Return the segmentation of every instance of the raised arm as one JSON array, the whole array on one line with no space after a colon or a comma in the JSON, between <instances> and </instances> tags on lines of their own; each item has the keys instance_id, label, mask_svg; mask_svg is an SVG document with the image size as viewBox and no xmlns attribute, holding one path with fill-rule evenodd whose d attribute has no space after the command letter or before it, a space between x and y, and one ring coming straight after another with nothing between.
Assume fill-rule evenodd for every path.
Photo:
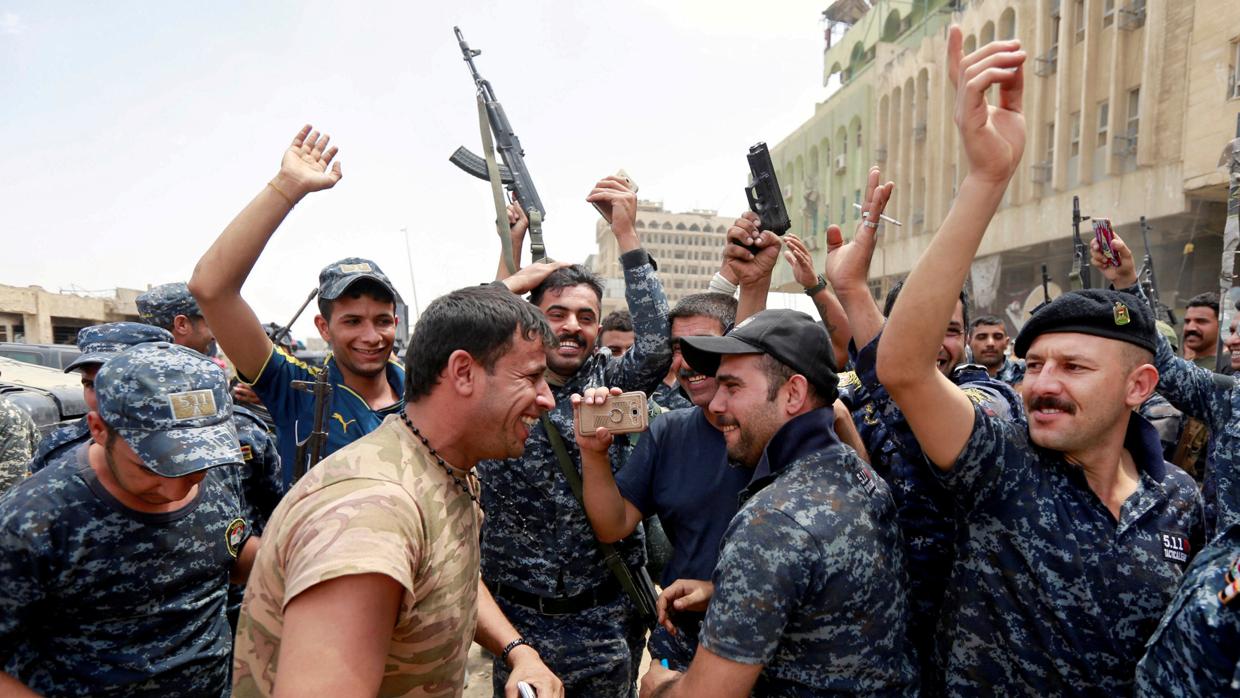
<instances>
[{"instance_id":1,"label":"raised arm","mask_svg":"<svg viewBox=\"0 0 1240 698\"><path fill-rule=\"evenodd\" d=\"M882 330L884 319L881 311L870 292L867 281L877 239L877 232L881 215L894 189L894 182L879 185L881 173L878 167L872 167L868 175L866 189L866 209L852 240L845 244L840 226L834 225L828 226L826 273L846 317L854 344L859 349L874 340Z\"/></svg>"},{"instance_id":2,"label":"raised arm","mask_svg":"<svg viewBox=\"0 0 1240 698\"><path fill-rule=\"evenodd\" d=\"M331 163L338 151L336 147L328 147L330 136L320 134L308 125L300 130L284 154L278 173L230 223L198 262L188 285L221 348L242 375L253 380L260 371L272 352L272 345L253 310L241 296L241 288L271 236L295 205L307 194L334 186L342 177L340 162Z\"/></svg>"},{"instance_id":3,"label":"raised arm","mask_svg":"<svg viewBox=\"0 0 1240 698\"><path fill-rule=\"evenodd\" d=\"M737 278L740 288L736 318L737 323L765 309L773 269L778 260L781 247L781 239L772 232L760 229L760 220L757 214L747 211L728 228L724 254L728 266ZM756 252L747 248L756 248Z\"/></svg>"},{"instance_id":4,"label":"raised arm","mask_svg":"<svg viewBox=\"0 0 1240 698\"><path fill-rule=\"evenodd\" d=\"M803 242L796 236L790 233L784 236L785 247L784 256L793 271L794 278L810 296L820 317L830 336L837 369L845 364L849 343L852 337L845 312L839 301L825 283L820 285L820 276L815 272L812 257Z\"/></svg>"},{"instance_id":5,"label":"raised arm","mask_svg":"<svg viewBox=\"0 0 1240 698\"><path fill-rule=\"evenodd\" d=\"M904 414L924 453L941 469L950 470L973 430L974 408L968 397L935 367L943 332L953 313L959 293L987 227L1020 160L1025 142L1025 126L1022 112L1023 66L1026 57L1018 41L991 42L968 56L962 56L960 27L953 26L948 33L948 75L957 87L955 115L970 169L946 218L910 274L892 312L878 347L878 376ZM998 106L987 105L986 89L998 85Z\"/></svg>"},{"instance_id":6,"label":"raised arm","mask_svg":"<svg viewBox=\"0 0 1240 698\"><path fill-rule=\"evenodd\" d=\"M517 266L519 271L524 239L529 223L528 219L514 195L514 199L507 207L509 235L514 262ZM503 253L503 249L501 244L501 253L499 257L495 280L502 280L512 275L509 271Z\"/></svg>"}]
</instances>

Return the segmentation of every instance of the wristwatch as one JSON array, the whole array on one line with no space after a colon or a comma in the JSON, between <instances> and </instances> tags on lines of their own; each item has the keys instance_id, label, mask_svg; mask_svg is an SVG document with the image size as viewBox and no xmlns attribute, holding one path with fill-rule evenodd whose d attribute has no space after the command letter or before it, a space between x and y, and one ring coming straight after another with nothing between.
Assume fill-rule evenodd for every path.
<instances>
[{"instance_id":1,"label":"wristwatch","mask_svg":"<svg viewBox=\"0 0 1240 698\"><path fill-rule=\"evenodd\" d=\"M827 287L827 281L820 273L817 278L818 283L813 286L804 289L804 293L808 296L813 296Z\"/></svg>"}]
</instances>

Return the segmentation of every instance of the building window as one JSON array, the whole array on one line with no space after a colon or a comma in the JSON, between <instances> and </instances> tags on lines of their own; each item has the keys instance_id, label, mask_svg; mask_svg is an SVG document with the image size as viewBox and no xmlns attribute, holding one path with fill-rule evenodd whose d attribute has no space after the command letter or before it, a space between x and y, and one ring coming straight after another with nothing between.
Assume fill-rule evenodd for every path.
<instances>
[{"instance_id":1,"label":"building window","mask_svg":"<svg viewBox=\"0 0 1240 698\"><path fill-rule=\"evenodd\" d=\"M1084 40L1086 27L1086 18L1084 0L1075 0L1074 5L1074 19L1075 39L1078 43Z\"/></svg>"},{"instance_id":2,"label":"building window","mask_svg":"<svg viewBox=\"0 0 1240 698\"><path fill-rule=\"evenodd\" d=\"M861 196L862 198L861 190L856 188L854 195L854 202L859 206L863 206ZM860 218L861 209L854 205L853 210L854 218Z\"/></svg>"},{"instance_id":3,"label":"building window","mask_svg":"<svg viewBox=\"0 0 1240 698\"><path fill-rule=\"evenodd\" d=\"M1109 102L1105 100L1098 103L1097 140L1096 146L1100 148L1107 146L1109 131Z\"/></svg>"},{"instance_id":4,"label":"building window","mask_svg":"<svg viewBox=\"0 0 1240 698\"><path fill-rule=\"evenodd\" d=\"M863 135L862 132L862 128L859 123L856 130L856 147L859 152L862 148L862 139Z\"/></svg>"},{"instance_id":5,"label":"building window","mask_svg":"<svg viewBox=\"0 0 1240 698\"><path fill-rule=\"evenodd\" d=\"M1240 99L1240 39L1236 39L1231 42L1231 64L1229 67L1229 82L1228 99Z\"/></svg>"},{"instance_id":6,"label":"building window","mask_svg":"<svg viewBox=\"0 0 1240 698\"><path fill-rule=\"evenodd\" d=\"M1055 124L1052 122L1047 125L1047 145L1045 161L1048 166L1053 166L1054 161L1055 141Z\"/></svg>"},{"instance_id":7,"label":"building window","mask_svg":"<svg viewBox=\"0 0 1240 698\"><path fill-rule=\"evenodd\" d=\"M1139 121L1140 87L1130 90L1128 94L1127 113L1127 123L1126 134L1129 139L1136 139L1139 129Z\"/></svg>"},{"instance_id":8,"label":"building window","mask_svg":"<svg viewBox=\"0 0 1240 698\"><path fill-rule=\"evenodd\" d=\"M1102 26L1105 28L1113 25L1115 16L1115 0L1103 0Z\"/></svg>"},{"instance_id":9,"label":"building window","mask_svg":"<svg viewBox=\"0 0 1240 698\"><path fill-rule=\"evenodd\" d=\"M1055 15L1053 18L1051 31L1050 46L1050 52L1055 52L1058 46L1061 20L1059 16Z\"/></svg>"}]
</instances>

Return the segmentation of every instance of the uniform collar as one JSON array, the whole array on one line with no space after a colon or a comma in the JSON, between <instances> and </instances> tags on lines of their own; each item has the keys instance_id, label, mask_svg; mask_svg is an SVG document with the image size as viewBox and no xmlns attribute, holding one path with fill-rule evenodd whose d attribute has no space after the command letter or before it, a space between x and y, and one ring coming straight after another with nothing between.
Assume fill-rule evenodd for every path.
<instances>
[{"instance_id":1,"label":"uniform collar","mask_svg":"<svg viewBox=\"0 0 1240 698\"><path fill-rule=\"evenodd\" d=\"M799 415L782 426L768 443L756 468L751 482L751 486L770 476L777 475L791 463L807 455L840 444L834 430L834 410L828 407L824 407Z\"/></svg>"},{"instance_id":2,"label":"uniform collar","mask_svg":"<svg viewBox=\"0 0 1240 698\"><path fill-rule=\"evenodd\" d=\"M385 376L390 386L398 397L397 404L403 404L404 386L403 369L395 362L390 359L385 362ZM324 366L328 371L328 379L332 384L345 390L366 404L364 400L351 388L346 385L342 373L334 359L334 354L328 354L324 360Z\"/></svg>"},{"instance_id":3,"label":"uniform collar","mask_svg":"<svg viewBox=\"0 0 1240 698\"><path fill-rule=\"evenodd\" d=\"M1160 438L1155 426L1135 411L1131 415L1127 428L1124 445L1133 457L1134 463L1140 472L1148 474L1155 482L1162 482L1167 472Z\"/></svg>"}]
</instances>

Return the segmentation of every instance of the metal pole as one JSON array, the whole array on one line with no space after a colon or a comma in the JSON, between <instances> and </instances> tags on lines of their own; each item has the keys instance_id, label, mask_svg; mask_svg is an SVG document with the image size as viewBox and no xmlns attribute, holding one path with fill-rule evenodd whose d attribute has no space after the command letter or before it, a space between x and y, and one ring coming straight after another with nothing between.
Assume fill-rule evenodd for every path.
<instances>
[{"instance_id":1,"label":"metal pole","mask_svg":"<svg viewBox=\"0 0 1240 698\"><path fill-rule=\"evenodd\" d=\"M420 308L418 304L416 289L416 281L412 259L411 248L407 228L402 228L401 231L404 236L407 254L407 261L409 270L414 308L414 318L408 319L408 326L411 332L414 323L420 315Z\"/></svg>"}]
</instances>

